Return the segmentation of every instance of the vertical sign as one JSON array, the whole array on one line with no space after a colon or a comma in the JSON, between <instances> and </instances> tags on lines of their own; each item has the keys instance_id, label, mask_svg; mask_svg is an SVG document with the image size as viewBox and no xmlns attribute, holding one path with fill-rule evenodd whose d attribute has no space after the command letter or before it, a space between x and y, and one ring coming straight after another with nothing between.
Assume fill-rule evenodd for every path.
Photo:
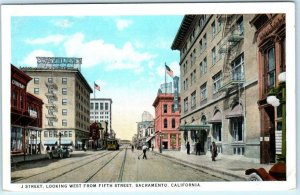
<instances>
[{"instance_id":1,"label":"vertical sign","mask_svg":"<svg viewBox=\"0 0 300 195\"><path fill-rule=\"evenodd\" d=\"M179 78L180 77L176 76L173 78L174 92L174 102L173 100L174 106L174 110L177 111L179 110L179 86L178 88L179 82Z\"/></svg>"}]
</instances>

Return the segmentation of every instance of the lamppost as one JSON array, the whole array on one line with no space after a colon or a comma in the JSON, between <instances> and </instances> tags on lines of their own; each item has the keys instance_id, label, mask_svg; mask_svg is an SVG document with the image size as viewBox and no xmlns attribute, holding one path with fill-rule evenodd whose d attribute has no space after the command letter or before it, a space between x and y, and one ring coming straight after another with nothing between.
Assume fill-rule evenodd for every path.
<instances>
[{"instance_id":1,"label":"lamppost","mask_svg":"<svg viewBox=\"0 0 300 195\"><path fill-rule=\"evenodd\" d=\"M287 162L286 161L286 82L286 74L287 73L283 72L278 75L278 79L279 83L277 87L274 88L269 91L267 99L267 103L272 105L272 106L276 108L281 104L281 108L279 107L282 116L282 124L281 131L282 135L281 136L282 138L281 154L278 154L277 159L279 161Z\"/></svg>"},{"instance_id":2,"label":"lamppost","mask_svg":"<svg viewBox=\"0 0 300 195\"><path fill-rule=\"evenodd\" d=\"M61 137L62 135L60 131L59 133L59 146L58 144L59 148L61 144Z\"/></svg>"},{"instance_id":3,"label":"lamppost","mask_svg":"<svg viewBox=\"0 0 300 195\"><path fill-rule=\"evenodd\" d=\"M160 139L160 153L162 153L162 139L163 135L161 131L159 135Z\"/></svg>"}]
</instances>

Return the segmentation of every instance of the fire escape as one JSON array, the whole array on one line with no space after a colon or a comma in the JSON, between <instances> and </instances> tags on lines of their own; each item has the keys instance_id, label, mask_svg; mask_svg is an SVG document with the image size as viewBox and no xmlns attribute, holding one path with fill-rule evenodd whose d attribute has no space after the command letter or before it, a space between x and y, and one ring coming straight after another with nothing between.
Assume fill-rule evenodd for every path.
<instances>
[{"instance_id":1,"label":"fire escape","mask_svg":"<svg viewBox=\"0 0 300 195\"><path fill-rule=\"evenodd\" d=\"M48 99L48 104L46 104L46 109L47 107L48 111L46 115L46 117L48 121L48 126L53 126L53 122L55 122L57 121L57 117L55 114L56 111L57 113L57 107L55 103L57 100L57 96L55 92L57 91L57 85L54 80L53 77L53 73L51 73L51 77L47 79L49 80L45 82L45 84L48 90L45 95Z\"/></svg>"},{"instance_id":2,"label":"fire escape","mask_svg":"<svg viewBox=\"0 0 300 195\"><path fill-rule=\"evenodd\" d=\"M228 92L230 90L235 87L240 88L245 81L244 74L244 56L239 64L234 64L233 61L240 55L239 48L241 42L244 38L243 21L241 15L218 15L218 19L222 21L223 25L222 34L222 40L218 51L220 55L223 55L223 60L222 81L222 85L219 91L224 91Z\"/></svg>"}]
</instances>

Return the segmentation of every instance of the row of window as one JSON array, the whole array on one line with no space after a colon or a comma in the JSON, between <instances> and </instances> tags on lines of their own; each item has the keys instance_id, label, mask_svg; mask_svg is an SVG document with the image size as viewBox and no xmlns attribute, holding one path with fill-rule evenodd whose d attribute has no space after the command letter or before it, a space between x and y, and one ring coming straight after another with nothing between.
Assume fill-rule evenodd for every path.
<instances>
[{"instance_id":1,"label":"row of window","mask_svg":"<svg viewBox=\"0 0 300 195\"><path fill-rule=\"evenodd\" d=\"M67 88L62 88L62 95L67 95ZM39 92L39 88L34 88L34 94L37 94L38 96ZM53 88L48 88L48 93L54 93L54 92Z\"/></svg>"},{"instance_id":2,"label":"row of window","mask_svg":"<svg viewBox=\"0 0 300 195\"><path fill-rule=\"evenodd\" d=\"M164 113L168 113L168 106L169 105L165 104L163 106L163 111ZM173 103L171 109L172 113L175 113L175 106Z\"/></svg>"},{"instance_id":3,"label":"row of window","mask_svg":"<svg viewBox=\"0 0 300 195\"><path fill-rule=\"evenodd\" d=\"M58 132L57 130L45 130L44 133L44 137L52 137L56 138L59 137L59 133L61 133L61 137L72 137L72 131L62 131Z\"/></svg>"},{"instance_id":4,"label":"row of window","mask_svg":"<svg viewBox=\"0 0 300 195\"><path fill-rule=\"evenodd\" d=\"M95 115L93 114L97 115L100 113L98 112L90 112L91 115ZM108 113L110 112L100 112L101 115L105 114L106 115L110 114Z\"/></svg>"},{"instance_id":5,"label":"row of window","mask_svg":"<svg viewBox=\"0 0 300 195\"><path fill-rule=\"evenodd\" d=\"M109 103L90 103L90 109L93 110L100 110L98 109L103 110L109 110ZM100 108L99 106L100 104Z\"/></svg>"},{"instance_id":6,"label":"row of window","mask_svg":"<svg viewBox=\"0 0 300 195\"><path fill-rule=\"evenodd\" d=\"M109 119L109 116L92 116L89 118L94 119L95 118L96 119L100 118L101 119L106 118L104 119Z\"/></svg>"},{"instance_id":7,"label":"row of window","mask_svg":"<svg viewBox=\"0 0 300 195\"><path fill-rule=\"evenodd\" d=\"M171 121L171 128L175 128L176 126L176 122L175 118L172 118ZM166 117L164 120L164 128L168 128L168 120Z\"/></svg>"},{"instance_id":8,"label":"row of window","mask_svg":"<svg viewBox=\"0 0 300 195\"><path fill-rule=\"evenodd\" d=\"M67 80L68 82L68 78L62 78L61 80L61 84L66 85L68 84ZM34 80L34 84L38 84L36 85L40 84L40 78L35 77ZM48 78L48 83L53 83L53 78L51 77L52 78Z\"/></svg>"}]
</instances>

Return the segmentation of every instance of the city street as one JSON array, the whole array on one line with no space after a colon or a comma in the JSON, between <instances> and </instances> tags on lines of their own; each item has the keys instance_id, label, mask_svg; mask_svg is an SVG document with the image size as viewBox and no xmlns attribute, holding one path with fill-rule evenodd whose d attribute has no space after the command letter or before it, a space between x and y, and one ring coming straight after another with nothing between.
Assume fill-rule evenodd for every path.
<instances>
[{"instance_id":1,"label":"city street","mask_svg":"<svg viewBox=\"0 0 300 195\"><path fill-rule=\"evenodd\" d=\"M122 148L118 151L89 151L85 152L81 151L77 151L72 154L71 158L57 159L49 159L32 162L22 163L15 168L12 169L12 183L81 183L116 182L161 182L184 181L227 181L226 176L219 175L210 171L192 168L186 165L175 162L171 159L162 156L150 151L147 152L147 160L142 158L142 150L136 150L133 152L129 149ZM137 155L141 155L139 160Z\"/></svg>"}]
</instances>

